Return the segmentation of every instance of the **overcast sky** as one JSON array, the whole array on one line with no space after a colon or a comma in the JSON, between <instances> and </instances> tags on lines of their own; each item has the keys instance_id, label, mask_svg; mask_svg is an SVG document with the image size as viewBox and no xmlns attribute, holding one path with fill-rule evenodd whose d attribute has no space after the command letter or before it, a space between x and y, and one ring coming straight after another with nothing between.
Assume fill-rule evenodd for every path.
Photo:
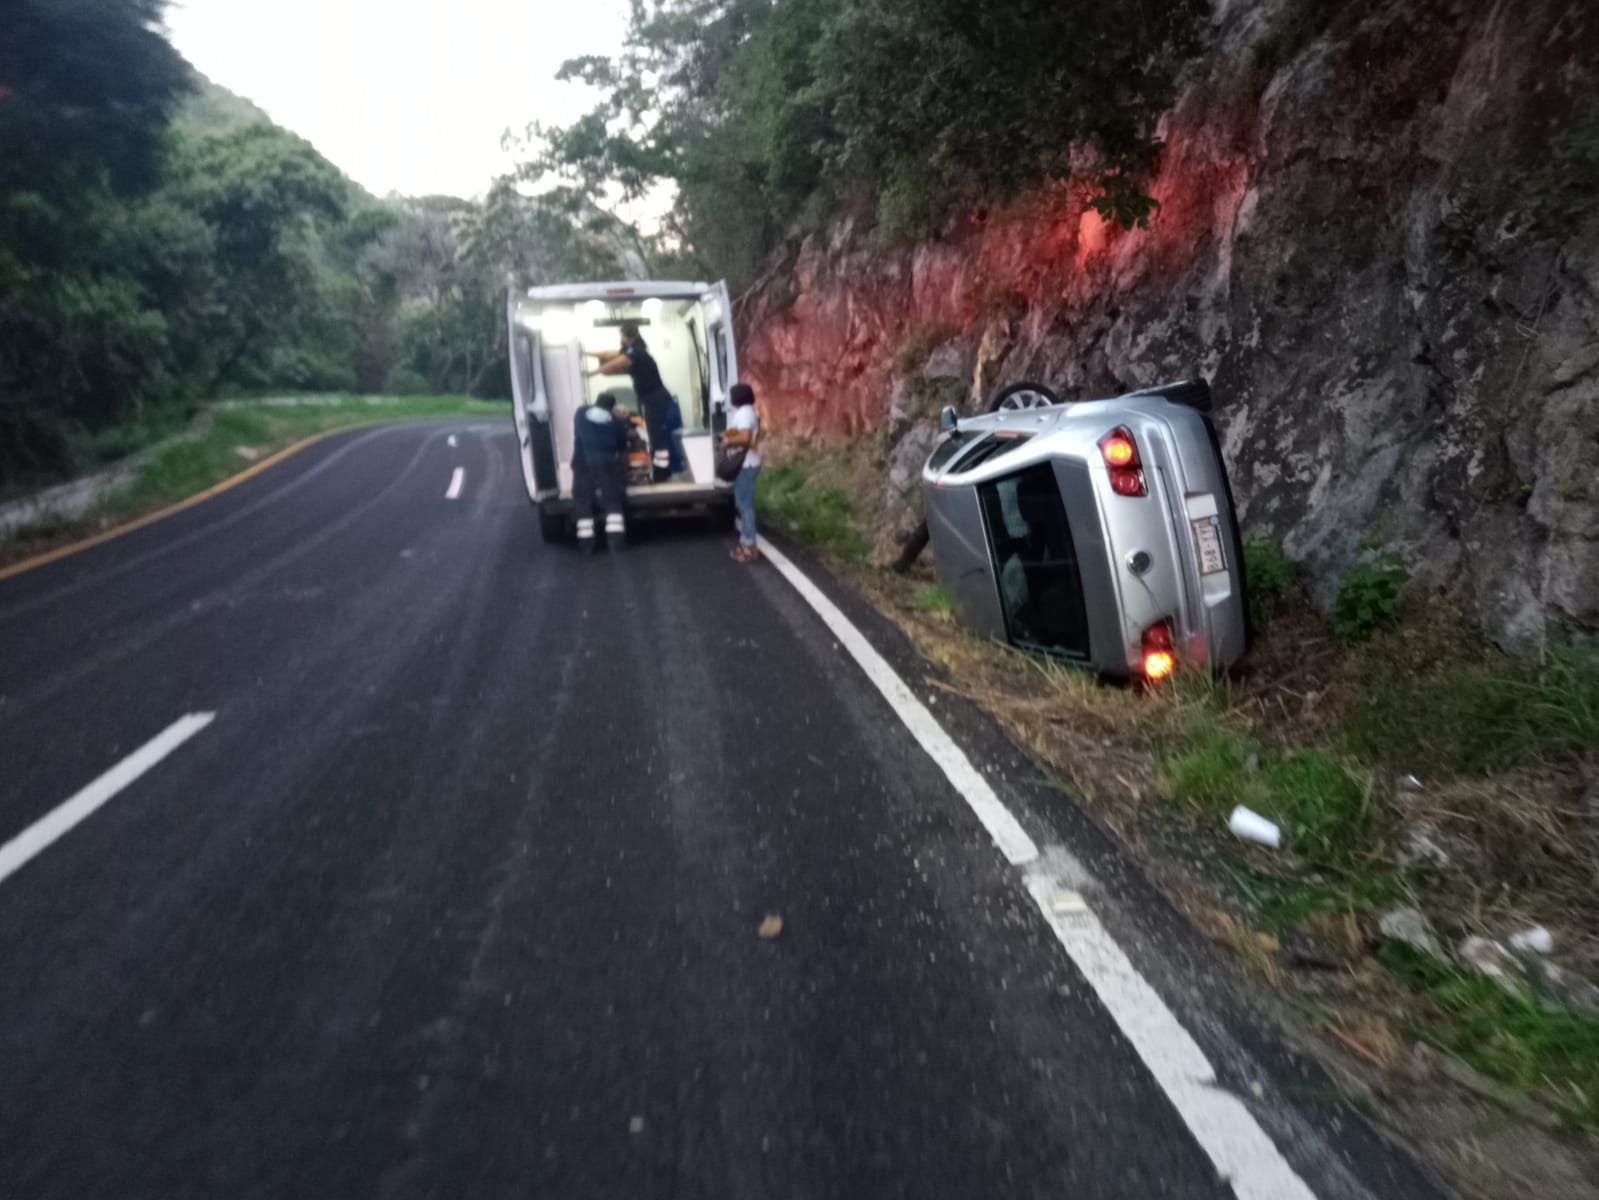
<instances>
[{"instance_id":1,"label":"overcast sky","mask_svg":"<svg viewBox=\"0 0 1599 1200\"><path fill-rule=\"evenodd\" d=\"M508 163L498 144L507 126L520 131L532 119L561 124L586 111L593 97L583 87L553 80L561 61L579 54L611 52L620 46L628 5L625 0L173 0L166 17L173 43L204 75L264 108L276 122L309 139L321 152L373 193L478 195Z\"/></svg>"}]
</instances>

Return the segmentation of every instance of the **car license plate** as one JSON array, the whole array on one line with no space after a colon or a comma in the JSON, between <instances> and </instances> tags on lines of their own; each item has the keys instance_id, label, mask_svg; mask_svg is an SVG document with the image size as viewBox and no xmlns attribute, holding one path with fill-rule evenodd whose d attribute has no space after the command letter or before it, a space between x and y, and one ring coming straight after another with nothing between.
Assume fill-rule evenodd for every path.
<instances>
[{"instance_id":1,"label":"car license plate","mask_svg":"<svg viewBox=\"0 0 1599 1200\"><path fill-rule=\"evenodd\" d=\"M1227 569L1220 533L1219 518L1213 516L1191 521L1192 533L1202 575L1217 574Z\"/></svg>"}]
</instances>

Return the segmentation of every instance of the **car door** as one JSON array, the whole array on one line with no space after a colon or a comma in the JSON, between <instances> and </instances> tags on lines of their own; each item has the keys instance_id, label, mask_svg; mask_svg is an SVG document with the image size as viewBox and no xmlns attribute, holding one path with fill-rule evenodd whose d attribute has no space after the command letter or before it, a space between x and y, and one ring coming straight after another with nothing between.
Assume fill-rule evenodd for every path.
<instances>
[{"instance_id":1,"label":"car door","mask_svg":"<svg viewBox=\"0 0 1599 1200\"><path fill-rule=\"evenodd\" d=\"M700 300L706 334L709 365L710 419L712 431L719 433L725 429L728 414L730 389L738 380L738 367L733 325L732 305L726 284L723 280L704 293Z\"/></svg>"},{"instance_id":2,"label":"car door","mask_svg":"<svg viewBox=\"0 0 1599 1200\"><path fill-rule=\"evenodd\" d=\"M525 487L530 500L537 501L556 495L558 475L549 419L548 400L542 385L542 368L537 337L519 318L522 309L514 292L508 303L508 331L513 397L513 414Z\"/></svg>"}]
</instances>

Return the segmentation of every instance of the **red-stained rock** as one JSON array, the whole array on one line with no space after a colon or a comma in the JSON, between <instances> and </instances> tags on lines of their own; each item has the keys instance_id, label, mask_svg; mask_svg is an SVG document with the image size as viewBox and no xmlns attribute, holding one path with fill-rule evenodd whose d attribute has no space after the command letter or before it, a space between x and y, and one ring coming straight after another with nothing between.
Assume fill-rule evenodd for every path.
<instances>
[{"instance_id":1,"label":"red-stained rock","mask_svg":"<svg viewBox=\"0 0 1599 1200\"><path fill-rule=\"evenodd\" d=\"M1209 378L1245 523L1275 536L1307 566L1324 599L1361 541L1374 536L1403 550L1420 582L1461 598L1489 629L1511 641L1541 637L1550 621L1599 629L1599 398L1599 230L1551 227L1540 215L1529 180L1550 157L1549 136L1599 94L1599 12L1582 0L1468 0L1455 4L1384 0L1252 79L1249 45L1270 29L1283 4L1220 0L1216 49L1161 126L1166 148L1149 190L1161 205L1146 230L1107 226L1077 187L1050 187L976 219L954 219L943 236L893 251L872 250L864 228L847 221L786 249L740 306L742 373L756 385L771 430L825 441L858 437L885 425L904 346L952 341L973 408L1002 384L1031 377L1071 398L1107 394L1200 372Z\"/></svg>"}]
</instances>

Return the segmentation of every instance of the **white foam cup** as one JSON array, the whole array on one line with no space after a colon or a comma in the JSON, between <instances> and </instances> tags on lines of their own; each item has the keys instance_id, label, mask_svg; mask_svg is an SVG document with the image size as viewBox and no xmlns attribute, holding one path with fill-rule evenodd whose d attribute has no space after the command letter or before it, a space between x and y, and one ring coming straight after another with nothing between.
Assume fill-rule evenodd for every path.
<instances>
[{"instance_id":1,"label":"white foam cup","mask_svg":"<svg viewBox=\"0 0 1599 1200\"><path fill-rule=\"evenodd\" d=\"M1281 846L1281 831L1278 825L1241 805L1234 808L1227 826L1238 837L1275 848Z\"/></svg>"}]
</instances>

